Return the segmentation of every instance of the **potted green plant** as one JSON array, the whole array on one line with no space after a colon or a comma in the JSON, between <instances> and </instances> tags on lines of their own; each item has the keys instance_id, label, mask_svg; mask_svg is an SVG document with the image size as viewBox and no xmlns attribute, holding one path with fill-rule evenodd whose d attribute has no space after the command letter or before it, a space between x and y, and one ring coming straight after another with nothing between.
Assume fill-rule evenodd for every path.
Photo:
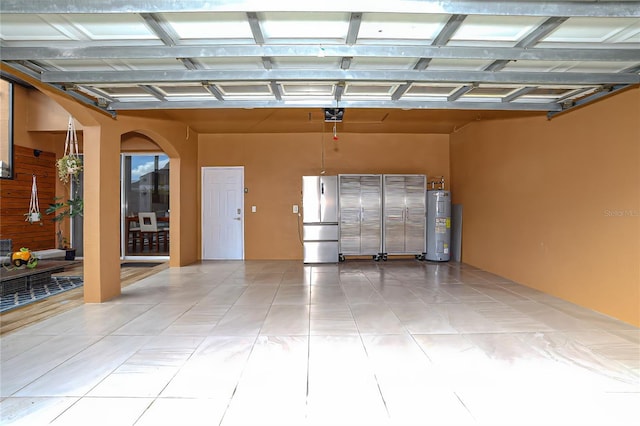
<instances>
[{"instance_id":1,"label":"potted green plant","mask_svg":"<svg viewBox=\"0 0 640 426\"><path fill-rule=\"evenodd\" d=\"M54 203L49 204L45 214L54 214L52 221L57 223L58 227L56 233L58 248L66 251L65 260L75 260L75 248L69 247L68 241L64 236L62 227L65 219L83 215L83 199L79 197L75 196L63 202L61 197L54 197Z\"/></svg>"},{"instance_id":2,"label":"potted green plant","mask_svg":"<svg viewBox=\"0 0 640 426\"><path fill-rule=\"evenodd\" d=\"M80 158L77 154L70 154L64 156L56 161L56 165L58 172L58 176L60 180L64 183L68 183L70 178L77 179L78 174L83 170L82 160Z\"/></svg>"}]
</instances>

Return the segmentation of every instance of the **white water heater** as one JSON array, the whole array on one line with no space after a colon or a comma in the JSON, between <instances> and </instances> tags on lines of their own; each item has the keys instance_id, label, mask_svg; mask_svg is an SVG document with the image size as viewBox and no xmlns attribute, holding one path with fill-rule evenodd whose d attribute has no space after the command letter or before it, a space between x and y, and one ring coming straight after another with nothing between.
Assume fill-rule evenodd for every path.
<instances>
[{"instance_id":1,"label":"white water heater","mask_svg":"<svg viewBox=\"0 0 640 426\"><path fill-rule=\"evenodd\" d=\"M426 230L427 238L425 259L435 261L449 261L451 256L451 195L449 191L441 190L429 190L427 193L427 207Z\"/></svg>"}]
</instances>

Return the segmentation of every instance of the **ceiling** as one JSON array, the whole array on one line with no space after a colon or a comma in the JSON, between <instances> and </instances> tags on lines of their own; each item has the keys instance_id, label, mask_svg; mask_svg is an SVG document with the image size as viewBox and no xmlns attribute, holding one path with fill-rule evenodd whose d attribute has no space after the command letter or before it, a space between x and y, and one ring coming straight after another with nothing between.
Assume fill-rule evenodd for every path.
<instances>
[{"instance_id":1,"label":"ceiling","mask_svg":"<svg viewBox=\"0 0 640 426\"><path fill-rule=\"evenodd\" d=\"M1 0L0 5L0 57L6 70L28 75L108 113L162 116L188 122L195 131L253 129L277 131L285 126L302 131L323 126L323 108L345 108L343 128L390 130L395 122L404 131L431 129L437 133L448 133L473 120L539 114L551 116L640 83L640 1L437 1L421 0L320 2L211 0L157 0L149 2L82 0ZM225 114L211 115L211 109L224 109Z\"/></svg>"}]
</instances>

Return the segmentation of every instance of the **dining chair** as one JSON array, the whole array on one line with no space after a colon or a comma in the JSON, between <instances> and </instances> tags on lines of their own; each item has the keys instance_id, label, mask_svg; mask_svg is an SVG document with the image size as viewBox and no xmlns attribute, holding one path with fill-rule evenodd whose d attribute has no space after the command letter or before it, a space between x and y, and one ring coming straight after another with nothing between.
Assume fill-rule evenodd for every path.
<instances>
[{"instance_id":1,"label":"dining chair","mask_svg":"<svg viewBox=\"0 0 640 426\"><path fill-rule=\"evenodd\" d=\"M142 250L141 229L139 223L139 219L128 218L127 217L126 228L127 232L128 244L130 241L132 250L134 253L137 249L137 243L140 239L141 250Z\"/></svg>"},{"instance_id":2,"label":"dining chair","mask_svg":"<svg viewBox=\"0 0 640 426\"><path fill-rule=\"evenodd\" d=\"M142 250L144 251L145 239L148 241L149 250L152 251L155 242L156 251L159 251L160 247L160 239L163 239L165 250L167 247L167 240L168 228L158 228L157 217L155 212L141 212L138 214L139 218L139 223L140 229Z\"/></svg>"},{"instance_id":3,"label":"dining chair","mask_svg":"<svg viewBox=\"0 0 640 426\"><path fill-rule=\"evenodd\" d=\"M145 242L146 240L149 247L149 251L153 251L153 245L155 240L157 249L160 250L160 245L158 242L158 223L155 212L138 212L138 218L140 226L140 240L141 250L144 251Z\"/></svg>"}]
</instances>

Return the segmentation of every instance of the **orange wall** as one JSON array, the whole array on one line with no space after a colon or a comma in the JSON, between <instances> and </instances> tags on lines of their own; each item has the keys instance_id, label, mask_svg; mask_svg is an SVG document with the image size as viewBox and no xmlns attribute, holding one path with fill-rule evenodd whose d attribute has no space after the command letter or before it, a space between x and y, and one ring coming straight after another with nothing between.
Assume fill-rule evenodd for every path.
<instances>
[{"instance_id":1,"label":"orange wall","mask_svg":"<svg viewBox=\"0 0 640 426\"><path fill-rule=\"evenodd\" d=\"M320 175L322 168L322 153L324 144L324 164L327 176L342 173L418 173L433 176L442 175L449 179L449 135L387 134L340 134L337 142L333 141L331 134L306 133L302 134L241 134L199 135L199 167L212 166L244 166L245 186L249 191L245 196L245 235L245 259L302 259L302 247L298 234L298 216L292 213L293 204L301 205L301 176L306 175ZM258 208L256 213L249 212L253 204Z\"/></svg>"},{"instance_id":2,"label":"orange wall","mask_svg":"<svg viewBox=\"0 0 640 426\"><path fill-rule=\"evenodd\" d=\"M578 304L618 318L636 326L640 325L640 89L633 89L580 109L568 112L549 121L544 118L529 118L475 123L451 135L452 201L463 206L463 261Z\"/></svg>"},{"instance_id":3,"label":"orange wall","mask_svg":"<svg viewBox=\"0 0 640 426\"><path fill-rule=\"evenodd\" d=\"M195 188L198 174L196 161L197 147L193 142L197 137L197 133L187 131L186 125L166 120L156 120L127 115L121 115L116 121L102 114L91 111L72 100L67 100L57 95L50 96L31 89L16 85L14 110L15 114L14 133L15 144L28 148L34 148L54 153L57 159L63 155L67 124L69 114L61 105L65 106L76 118L81 116L89 123L93 122L85 116L95 114L114 140L106 143L115 143L124 152L163 151L171 157L172 165L172 235L171 266L182 266L196 261L198 257L196 218L199 214L192 207L197 201ZM68 188L56 180L56 195L63 197L68 197ZM76 121L81 152L83 135L82 126ZM119 241L118 226L109 235L115 242ZM110 191L111 196L119 197L119 191ZM99 188L105 188L106 182L100 180ZM85 185L91 188L91 184L85 175ZM48 231L43 228L42 232L48 232L53 240L53 231ZM49 203L51 199L41 199L41 203ZM119 178L108 184L118 184ZM187 208L181 209L181 204ZM115 205L119 205L119 198Z\"/></svg>"}]
</instances>

